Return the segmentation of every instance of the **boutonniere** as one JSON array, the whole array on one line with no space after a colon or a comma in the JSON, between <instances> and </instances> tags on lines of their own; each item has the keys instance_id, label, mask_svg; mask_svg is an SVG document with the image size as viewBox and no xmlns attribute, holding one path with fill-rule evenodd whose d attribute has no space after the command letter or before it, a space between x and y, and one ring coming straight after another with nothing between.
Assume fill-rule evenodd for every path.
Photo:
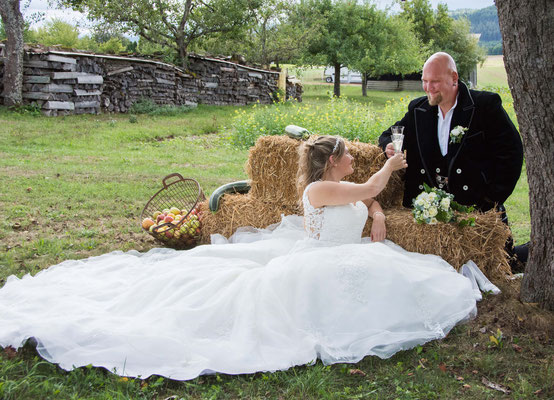
<instances>
[{"instance_id":1,"label":"boutonniere","mask_svg":"<svg viewBox=\"0 0 554 400\"><path fill-rule=\"evenodd\" d=\"M457 126L451 130L450 135L450 143L460 143L468 128L463 127L459 125Z\"/></svg>"}]
</instances>

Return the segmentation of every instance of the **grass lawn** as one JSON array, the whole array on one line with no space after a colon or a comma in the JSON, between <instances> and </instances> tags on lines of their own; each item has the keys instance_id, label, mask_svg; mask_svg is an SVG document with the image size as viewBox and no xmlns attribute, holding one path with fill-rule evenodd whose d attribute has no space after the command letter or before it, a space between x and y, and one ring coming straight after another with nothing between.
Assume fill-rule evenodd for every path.
<instances>
[{"instance_id":1,"label":"grass lawn","mask_svg":"<svg viewBox=\"0 0 554 400\"><path fill-rule=\"evenodd\" d=\"M207 194L223 183L245 178L244 165L249 151L232 147L226 137L224 126L230 126L235 107L199 106L196 110L173 116L138 115L136 122L127 115L91 115L48 118L14 113L0 109L0 286L11 273L21 277L67 259L90 257L114 250L147 250L158 245L139 228L140 211L151 195L160 188L162 176L174 172L197 178ZM552 315L517 301L517 284L506 285L501 296L486 296L480 304L478 319L454 329L446 339L399 353L387 360L369 357L354 365L345 364L298 367L282 372L237 376L213 375L182 383L154 376L146 380L121 378L101 369L82 368L68 373L40 359L29 345L17 353L8 348L0 352L0 399L165 399L169 397L193 399L269 398L280 399L319 398L340 399L440 399L553 398L554 352L552 348ZM508 204L508 211L517 242L525 241L529 234L528 190L524 174ZM343 93L353 101L362 101L380 110L388 99L402 97L407 93L371 93L368 98L362 100L360 86L343 86ZM327 85L306 86L304 102L325 102ZM500 385L495 389L483 381ZM497 334L497 343L489 338ZM508 396L498 389L511 391Z\"/></svg>"},{"instance_id":2,"label":"grass lawn","mask_svg":"<svg viewBox=\"0 0 554 400\"><path fill-rule=\"evenodd\" d=\"M488 56L486 60L482 66L478 66L477 73L477 81L479 87L494 86L499 86L508 87L507 76L502 55L494 55L492 56Z\"/></svg>"}]
</instances>

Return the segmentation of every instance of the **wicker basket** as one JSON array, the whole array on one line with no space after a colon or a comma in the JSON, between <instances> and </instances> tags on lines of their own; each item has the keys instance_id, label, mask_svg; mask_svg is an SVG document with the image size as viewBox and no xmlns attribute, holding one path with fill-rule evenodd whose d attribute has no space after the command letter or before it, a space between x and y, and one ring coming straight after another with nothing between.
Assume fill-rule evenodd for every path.
<instances>
[{"instance_id":1,"label":"wicker basket","mask_svg":"<svg viewBox=\"0 0 554 400\"><path fill-rule=\"evenodd\" d=\"M178 172L165 176L162 181L163 187L151 197L145 206L141 214L141 225L144 230L166 246L177 249L185 249L192 248L199 242L202 216L196 207L206 199L199 184L195 179L183 178Z\"/></svg>"}]
</instances>

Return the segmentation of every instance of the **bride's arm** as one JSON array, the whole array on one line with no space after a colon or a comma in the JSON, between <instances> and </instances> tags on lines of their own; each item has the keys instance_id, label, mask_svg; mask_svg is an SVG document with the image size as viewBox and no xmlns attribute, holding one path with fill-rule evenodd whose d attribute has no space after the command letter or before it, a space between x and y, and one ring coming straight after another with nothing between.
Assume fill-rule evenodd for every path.
<instances>
[{"instance_id":1,"label":"bride's arm","mask_svg":"<svg viewBox=\"0 0 554 400\"><path fill-rule=\"evenodd\" d=\"M401 169L407 166L402 154L398 154L387 160L384 166L376 173L369 178L368 181L362 184L354 184L344 185L337 182L329 181L324 181L314 184L310 189L308 195L310 203L316 208L328 205L341 205L355 202L361 200L375 197L384 189L393 171Z\"/></svg>"},{"instance_id":2,"label":"bride's arm","mask_svg":"<svg viewBox=\"0 0 554 400\"><path fill-rule=\"evenodd\" d=\"M386 234L385 216L381 207L379 203L371 198L367 200L372 200L368 207L368 212L372 219L372 223L370 235L372 242L384 241Z\"/></svg>"}]
</instances>

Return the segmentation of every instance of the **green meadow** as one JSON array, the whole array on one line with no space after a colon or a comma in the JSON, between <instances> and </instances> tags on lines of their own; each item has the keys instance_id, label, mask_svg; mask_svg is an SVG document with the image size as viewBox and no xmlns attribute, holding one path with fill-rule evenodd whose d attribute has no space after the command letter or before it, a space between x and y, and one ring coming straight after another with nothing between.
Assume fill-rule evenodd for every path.
<instances>
[{"instance_id":1,"label":"green meadow","mask_svg":"<svg viewBox=\"0 0 554 400\"><path fill-rule=\"evenodd\" d=\"M12 275L32 274L67 259L83 258L117 250L148 250L159 245L140 229L140 213L148 200L161 186L162 178L173 171L197 179L207 195L224 183L247 178L244 167L248 154L247 142L255 136L237 136L237 129L263 126L280 131L282 124L316 123L313 111L335 113L338 126L347 129L348 109L367 120L368 141L374 141L382 124L392 124L409 99L419 96L422 92L369 92L368 98L362 98L360 85L343 85L344 103L330 105L329 94L332 86L313 81L305 83L303 104L235 107L201 106L190 111L162 114L68 116L46 118L28 108L15 112L0 107L0 286ZM392 399L501 399L554 398L554 355L551 338L551 317L535 307L521 304L517 299L517 285L507 283L500 296L485 295L475 320L457 327L444 339L401 352L386 360L368 357L356 364L302 366L279 372L232 376L218 374L181 382L155 376L145 379L122 378L102 369L87 367L67 372L41 359L30 344L19 350L5 349L0 352L0 399ZM512 230L517 243L529 240L529 203L525 170L507 205ZM503 86L494 69L485 65L479 83L484 86ZM509 94L504 93L503 98L509 113L515 119ZM333 121L319 125L323 130L333 126Z\"/></svg>"}]
</instances>

